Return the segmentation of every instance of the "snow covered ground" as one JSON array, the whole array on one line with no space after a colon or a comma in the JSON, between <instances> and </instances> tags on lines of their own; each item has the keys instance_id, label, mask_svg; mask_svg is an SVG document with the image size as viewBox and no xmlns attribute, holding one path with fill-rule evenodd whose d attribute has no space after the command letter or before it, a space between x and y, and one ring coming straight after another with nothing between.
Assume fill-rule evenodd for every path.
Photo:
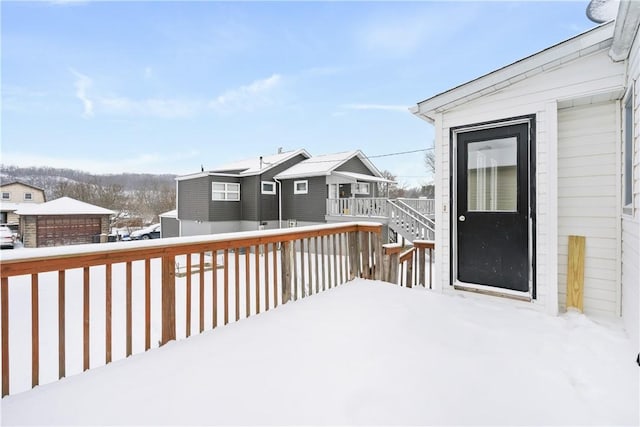
<instances>
[{"instance_id":1,"label":"snow covered ground","mask_svg":"<svg viewBox=\"0 0 640 427\"><path fill-rule=\"evenodd\" d=\"M203 425L218 424L394 424L607 425L640 423L639 370L628 338L617 323L594 320L572 312L556 318L497 299L481 299L437 294L420 288L407 289L380 282L358 280L340 287L212 331L177 342L2 399L2 425L25 424L101 424Z\"/></svg>"}]
</instances>

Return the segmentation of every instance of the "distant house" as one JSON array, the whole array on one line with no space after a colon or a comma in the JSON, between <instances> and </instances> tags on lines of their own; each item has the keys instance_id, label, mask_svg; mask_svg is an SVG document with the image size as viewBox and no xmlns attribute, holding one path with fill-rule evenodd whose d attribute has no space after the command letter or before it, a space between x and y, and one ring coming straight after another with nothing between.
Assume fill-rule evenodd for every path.
<instances>
[{"instance_id":1,"label":"distant house","mask_svg":"<svg viewBox=\"0 0 640 427\"><path fill-rule=\"evenodd\" d=\"M366 156L359 150L315 156L305 160L277 174L274 178L282 183L282 218L288 221L294 221L298 225L310 225L328 222L332 222L345 213L346 208L339 210L333 208L339 206L338 199L357 198L370 198L385 197L384 193L379 190L378 184L387 184L392 181L384 178L380 172Z\"/></svg>"},{"instance_id":2,"label":"distant house","mask_svg":"<svg viewBox=\"0 0 640 427\"><path fill-rule=\"evenodd\" d=\"M304 149L253 158L221 166L210 171L177 177L177 218L181 236L276 228L297 225L319 224L327 222L327 200L351 197L374 197L378 194L377 183L389 183L360 150L313 157Z\"/></svg>"},{"instance_id":3,"label":"distant house","mask_svg":"<svg viewBox=\"0 0 640 427\"><path fill-rule=\"evenodd\" d=\"M96 242L100 242L100 234L105 236L109 233L110 218L114 213L113 211L67 197L63 197L46 203L28 205L22 205L17 212L20 218L20 230L24 246L28 248L33 247L62 246Z\"/></svg>"},{"instance_id":4,"label":"distant house","mask_svg":"<svg viewBox=\"0 0 640 427\"><path fill-rule=\"evenodd\" d=\"M584 313L622 317L635 345L639 347L640 255L640 158L638 145L640 116L640 1L621 1L616 19L507 66L418 103L413 109L413 114L435 125L436 188L436 288L445 292L472 291L526 301L531 306L554 313L566 308L567 295L568 241L571 235L586 236L584 263Z\"/></svg>"},{"instance_id":5,"label":"distant house","mask_svg":"<svg viewBox=\"0 0 640 427\"><path fill-rule=\"evenodd\" d=\"M19 217L15 212L24 204L31 204L44 203L46 200L44 190L38 187L18 181L14 181L0 185L0 223L15 225L19 224Z\"/></svg>"},{"instance_id":6,"label":"distant house","mask_svg":"<svg viewBox=\"0 0 640 427\"><path fill-rule=\"evenodd\" d=\"M177 210L172 210L167 212L166 212L159 215L160 222L161 226L161 238L170 237L179 237L179 223L177 219Z\"/></svg>"}]
</instances>

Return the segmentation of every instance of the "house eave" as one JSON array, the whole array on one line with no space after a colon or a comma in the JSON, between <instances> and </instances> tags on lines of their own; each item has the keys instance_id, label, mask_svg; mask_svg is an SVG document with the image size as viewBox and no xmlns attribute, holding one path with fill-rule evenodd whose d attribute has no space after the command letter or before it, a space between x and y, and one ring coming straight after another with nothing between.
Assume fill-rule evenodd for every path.
<instances>
[{"instance_id":1,"label":"house eave","mask_svg":"<svg viewBox=\"0 0 640 427\"><path fill-rule=\"evenodd\" d=\"M636 1L621 1L619 7L617 17L615 22L615 26L612 45L609 52L609 55L613 61L617 62L627 60L634 40L637 34L640 23L640 2Z\"/></svg>"},{"instance_id":2,"label":"house eave","mask_svg":"<svg viewBox=\"0 0 640 427\"><path fill-rule=\"evenodd\" d=\"M420 102L410 110L415 115L431 123L435 121L436 114L450 109L474 99L496 92L528 78L557 67L565 63L610 47L612 42L614 30L614 22L608 22L534 54L508 65Z\"/></svg>"}]
</instances>

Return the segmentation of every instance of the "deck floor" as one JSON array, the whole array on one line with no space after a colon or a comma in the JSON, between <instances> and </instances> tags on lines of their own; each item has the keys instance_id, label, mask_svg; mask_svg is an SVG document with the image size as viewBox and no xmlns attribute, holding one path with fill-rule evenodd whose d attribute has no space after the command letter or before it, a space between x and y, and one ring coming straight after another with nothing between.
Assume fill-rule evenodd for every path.
<instances>
[{"instance_id":1,"label":"deck floor","mask_svg":"<svg viewBox=\"0 0 640 427\"><path fill-rule=\"evenodd\" d=\"M230 325L22 393L3 398L1 405L2 424L108 425L317 424L490 424L494 425L603 424L639 424L638 370L629 340L616 322L596 322L578 313L552 317L533 310L518 308L503 300L443 295L420 289L409 289L379 282L359 280Z\"/></svg>"}]
</instances>

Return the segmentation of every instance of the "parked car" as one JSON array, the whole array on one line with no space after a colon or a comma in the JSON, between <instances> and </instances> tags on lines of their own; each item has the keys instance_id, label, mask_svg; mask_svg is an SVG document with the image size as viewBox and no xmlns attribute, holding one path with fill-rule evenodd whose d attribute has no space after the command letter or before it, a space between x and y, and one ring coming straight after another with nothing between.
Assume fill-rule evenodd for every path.
<instances>
[{"instance_id":1,"label":"parked car","mask_svg":"<svg viewBox=\"0 0 640 427\"><path fill-rule=\"evenodd\" d=\"M14 236L12 231L9 227L5 226L0 226L0 247L5 248L9 248L13 249L14 247Z\"/></svg>"},{"instance_id":2,"label":"parked car","mask_svg":"<svg viewBox=\"0 0 640 427\"><path fill-rule=\"evenodd\" d=\"M144 240L160 238L160 226L159 222L158 224L153 224L140 230L135 231L130 234L131 240Z\"/></svg>"}]
</instances>

